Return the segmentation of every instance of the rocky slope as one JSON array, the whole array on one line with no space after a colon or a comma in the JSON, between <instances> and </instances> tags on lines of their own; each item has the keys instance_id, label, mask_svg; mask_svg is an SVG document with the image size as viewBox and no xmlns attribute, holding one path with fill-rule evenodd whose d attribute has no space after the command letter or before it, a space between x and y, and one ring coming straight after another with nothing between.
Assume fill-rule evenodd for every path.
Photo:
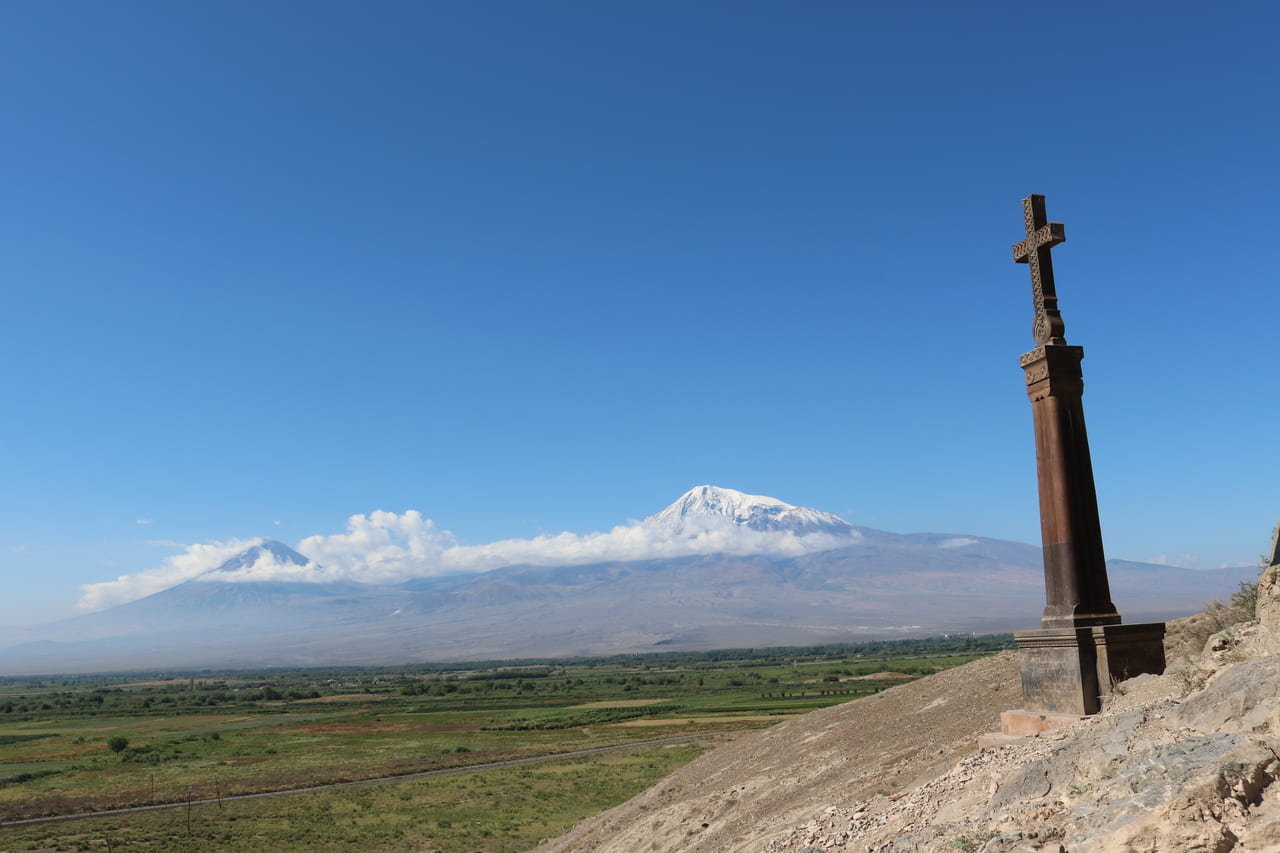
<instances>
[{"instance_id":1,"label":"rocky slope","mask_svg":"<svg viewBox=\"0 0 1280 853\"><path fill-rule=\"evenodd\" d=\"M1148 853L1280 850L1280 671L1280 589L1274 567L1262 578L1256 619L1219 632L1221 611L1172 623L1167 645L1171 666L1164 677L1145 676L1123 683L1103 713L1068 727L1001 747L978 750L976 737L998 729L998 712L1020 704L1016 657L1007 653L887 691L874 697L817 712L742 738L702 757L632 800L538 847L536 853L668 851L687 853L819 853L823 851L978 851L992 853L1127 851Z\"/></svg>"}]
</instances>

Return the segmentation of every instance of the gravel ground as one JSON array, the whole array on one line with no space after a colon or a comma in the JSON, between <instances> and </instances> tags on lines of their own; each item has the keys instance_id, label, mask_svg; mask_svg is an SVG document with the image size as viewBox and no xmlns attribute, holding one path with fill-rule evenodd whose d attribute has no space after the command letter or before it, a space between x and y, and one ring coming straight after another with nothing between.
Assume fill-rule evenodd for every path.
<instances>
[{"instance_id":1,"label":"gravel ground","mask_svg":"<svg viewBox=\"0 0 1280 853\"><path fill-rule=\"evenodd\" d=\"M1121 823L1132 822L1154 790L1143 792L1143 782L1201 749L1206 736L1165 722L1183 694L1200 688L1232 651L1200 654L1209 636L1223 626L1221 610L1169 623L1165 646L1172 673L1160 678L1145 676L1127 682L1100 716L996 749L978 750L977 737L999 730L999 712L1022 705L1016 654L1001 654L748 734L701 757L627 803L582 822L561 837L543 842L534 853L825 853L829 851L970 851L1163 850L1162 846L1111 847L1112 841L1088 841L1105 830L1089 826L1089 817L1122 810ZM1280 849L1265 844L1221 846L1231 830L1211 820L1190 823L1192 835L1202 823L1220 832L1218 839L1181 837L1182 849ZM1156 761L1118 793L1096 779L1123 779L1127 761ZM1236 812L1248 819L1248 803L1212 795L1196 801L1199 807ZM1268 749L1253 742L1249 760L1271 768ZM1243 740L1225 744L1234 761L1249 751ZM1226 758L1217 755L1192 769L1208 773ZM1271 771L1255 770L1264 786ZM1209 780L1208 789L1223 789L1224 782ZM1247 821L1236 820L1235 827L1243 835ZM1063 776L1054 784L1039 778Z\"/></svg>"},{"instance_id":2,"label":"gravel ground","mask_svg":"<svg viewBox=\"0 0 1280 853\"><path fill-rule=\"evenodd\" d=\"M871 697L820 710L743 737L700 758L627 803L578 824L569 833L538 846L537 853L679 851L683 853L758 853L785 827L802 825L823 808L840 808L852 802L893 796L950 770L960 758L976 753L978 735L999 730L999 712L1018 706L1021 699L1017 660L1013 653L1004 653L881 692Z\"/></svg>"}]
</instances>

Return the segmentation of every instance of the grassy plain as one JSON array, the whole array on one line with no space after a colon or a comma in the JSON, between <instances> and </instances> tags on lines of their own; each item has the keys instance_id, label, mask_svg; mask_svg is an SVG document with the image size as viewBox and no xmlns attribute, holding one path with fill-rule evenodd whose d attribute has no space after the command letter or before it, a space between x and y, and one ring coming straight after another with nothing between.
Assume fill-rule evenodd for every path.
<instances>
[{"instance_id":1,"label":"grassy plain","mask_svg":"<svg viewBox=\"0 0 1280 853\"><path fill-rule=\"evenodd\" d=\"M428 850L504 853L524 850L586 816L625 800L725 737L962 663L1010 644L1008 636L822 647L383 668L0 679L0 850L196 850L361 851ZM494 763L628 743L626 750L439 777L228 802L227 797ZM163 803L173 808L17 825L17 820ZM697 736L678 743L645 743L678 735Z\"/></svg>"}]
</instances>

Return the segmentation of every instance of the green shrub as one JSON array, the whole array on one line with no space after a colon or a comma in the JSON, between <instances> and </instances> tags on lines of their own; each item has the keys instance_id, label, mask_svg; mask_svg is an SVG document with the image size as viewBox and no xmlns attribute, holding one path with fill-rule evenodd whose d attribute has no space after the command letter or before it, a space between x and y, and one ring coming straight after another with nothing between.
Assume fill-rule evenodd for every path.
<instances>
[{"instance_id":1,"label":"green shrub","mask_svg":"<svg viewBox=\"0 0 1280 853\"><path fill-rule=\"evenodd\" d=\"M1231 594L1231 601L1233 605L1247 610L1251 616L1256 608L1258 589L1258 581L1253 582L1241 581L1239 584L1239 589Z\"/></svg>"},{"instance_id":2,"label":"green shrub","mask_svg":"<svg viewBox=\"0 0 1280 853\"><path fill-rule=\"evenodd\" d=\"M37 740L57 736L56 732L32 734L22 734L0 735L0 746L14 744L33 740ZM84 742L81 738L76 742Z\"/></svg>"},{"instance_id":3,"label":"green shrub","mask_svg":"<svg viewBox=\"0 0 1280 853\"><path fill-rule=\"evenodd\" d=\"M58 774L62 771L56 769L40 770L20 773L6 777L0 777L0 787L12 784L20 784L25 782Z\"/></svg>"}]
</instances>

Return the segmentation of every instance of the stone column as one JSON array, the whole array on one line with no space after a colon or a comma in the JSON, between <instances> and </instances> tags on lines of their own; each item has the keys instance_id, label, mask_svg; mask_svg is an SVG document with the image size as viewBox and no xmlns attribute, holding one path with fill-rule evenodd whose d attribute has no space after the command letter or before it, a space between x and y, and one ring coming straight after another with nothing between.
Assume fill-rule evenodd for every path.
<instances>
[{"instance_id":1,"label":"stone column","mask_svg":"<svg viewBox=\"0 0 1280 853\"><path fill-rule=\"evenodd\" d=\"M1021 357L1033 413L1047 604L1041 622L1043 629L1118 624L1122 621L1110 597L1092 467L1083 411L1082 346L1043 345Z\"/></svg>"}]
</instances>

